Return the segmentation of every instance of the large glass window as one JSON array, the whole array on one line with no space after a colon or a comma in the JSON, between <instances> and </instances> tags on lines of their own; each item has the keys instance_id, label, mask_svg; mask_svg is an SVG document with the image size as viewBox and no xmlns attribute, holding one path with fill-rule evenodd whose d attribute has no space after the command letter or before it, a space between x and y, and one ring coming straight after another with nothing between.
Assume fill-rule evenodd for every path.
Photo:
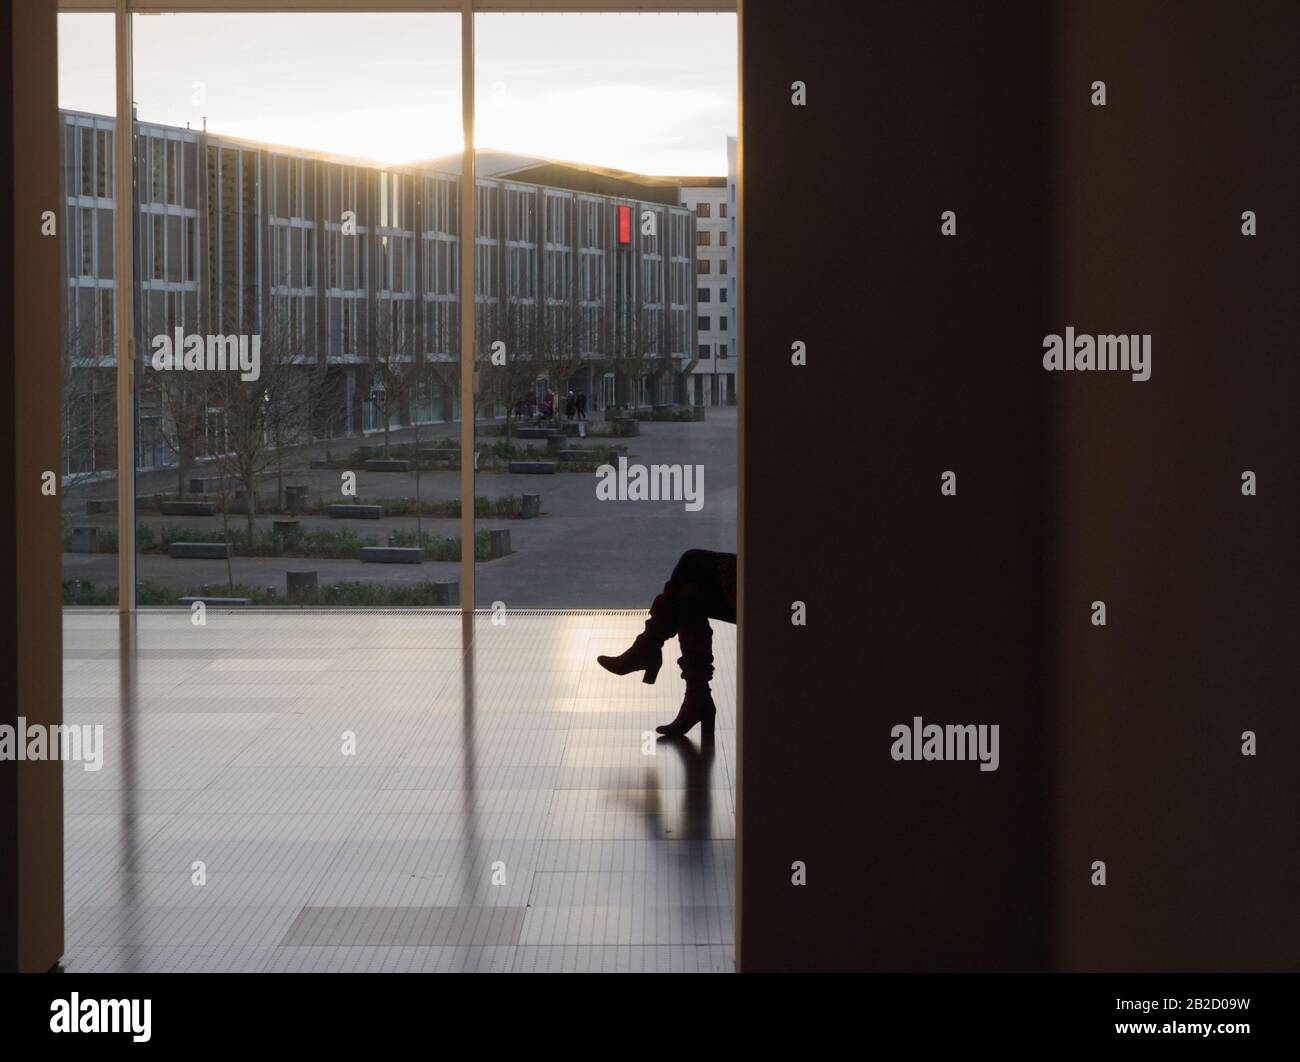
<instances>
[{"instance_id":1,"label":"large glass window","mask_svg":"<svg viewBox=\"0 0 1300 1062\"><path fill-rule=\"evenodd\" d=\"M712 360L702 363L700 333L711 325L695 308L710 295L696 281L711 270L696 248L715 248L713 206L725 198L728 169L727 138L736 135L735 20L733 16L484 14L476 16L475 127L478 195L477 213L476 598L477 607L647 607L682 553L691 547L734 553L736 538L736 416L725 397L734 394Z\"/></svg>"},{"instance_id":2,"label":"large glass window","mask_svg":"<svg viewBox=\"0 0 1300 1062\"><path fill-rule=\"evenodd\" d=\"M228 599L252 605L451 605L459 601L458 290L456 275L461 128L459 16L452 14L188 14L132 16L138 221L136 434L137 442L137 602L142 606Z\"/></svg>"},{"instance_id":3,"label":"large glass window","mask_svg":"<svg viewBox=\"0 0 1300 1062\"><path fill-rule=\"evenodd\" d=\"M110 605L117 603L117 385L115 223L117 205L114 22L112 14L68 13L58 15L61 181L56 218L63 246L63 300L58 342L61 368L60 416L62 423L61 489L63 536L63 592L65 604Z\"/></svg>"},{"instance_id":4,"label":"large glass window","mask_svg":"<svg viewBox=\"0 0 1300 1062\"><path fill-rule=\"evenodd\" d=\"M135 529L138 604L172 606L199 596L257 604L448 604L459 600L462 553L478 559L474 605L642 606L684 548L735 550L735 358L720 366L701 330L732 330L704 278L730 273L725 202L735 193L727 146L736 129L734 16L479 14L476 81L474 449L461 459L461 128L458 14L200 13L132 15L134 202L130 203L134 286L116 291L117 144L111 15L61 15L63 109L65 302L62 326L67 599L104 604L117 600L117 299L129 299L135 324ZM462 479L473 479L474 542L461 544Z\"/></svg>"}]
</instances>

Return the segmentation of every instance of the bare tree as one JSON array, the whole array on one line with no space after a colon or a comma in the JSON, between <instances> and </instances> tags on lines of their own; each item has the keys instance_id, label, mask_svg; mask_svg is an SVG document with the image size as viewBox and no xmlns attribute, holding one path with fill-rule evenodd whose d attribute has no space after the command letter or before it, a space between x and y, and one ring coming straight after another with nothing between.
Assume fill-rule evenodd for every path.
<instances>
[{"instance_id":1,"label":"bare tree","mask_svg":"<svg viewBox=\"0 0 1300 1062\"><path fill-rule=\"evenodd\" d=\"M648 374L662 372L667 359L660 349L662 337L657 335L652 309L642 306L634 309L629 306L613 331L610 359L616 375L616 402L621 403L618 391L622 389L634 392L631 396L633 406L639 403L639 389L642 379Z\"/></svg>"},{"instance_id":2,"label":"bare tree","mask_svg":"<svg viewBox=\"0 0 1300 1062\"><path fill-rule=\"evenodd\" d=\"M285 456L292 444L300 441L310 413L312 382L318 379L310 357L301 353L300 340L295 330L286 326L286 316L271 313L265 331L260 334L260 373L256 379L244 380L238 371L213 369L204 372L208 406L221 410L223 437L214 448L214 461L222 479L229 478L242 487L247 499L247 531L251 542L255 531L257 480L274 464L278 469L281 489Z\"/></svg>"},{"instance_id":3,"label":"bare tree","mask_svg":"<svg viewBox=\"0 0 1300 1062\"><path fill-rule=\"evenodd\" d=\"M584 363L581 352L584 342L581 311L566 304L559 305L544 308L543 325L534 345L537 360L542 371L556 384L557 399L561 390L567 391L570 379Z\"/></svg>"},{"instance_id":4,"label":"bare tree","mask_svg":"<svg viewBox=\"0 0 1300 1062\"><path fill-rule=\"evenodd\" d=\"M265 322L262 337L262 375L269 441L273 450L277 484L276 511L284 511L284 484L286 464L295 445L310 440L312 412L324 387L325 367L306 350L297 329L292 326L288 308L282 300L276 300L276 307Z\"/></svg>"},{"instance_id":5,"label":"bare tree","mask_svg":"<svg viewBox=\"0 0 1300 1062\"><path fill-rule=\"evenodd\" d=\"M506 410L505 437L508 444L511 438L516 407L521 407L534 391L538 377L546 371L538 346L540 338L532 334L529 323L534 311L533 306L505 299L495 304L485 316L487 328L483 330L481 346L487 353L480 356L484 386L483 392L504 405ZM504 345L494 357L493 345L498 342Z\"/></svg>"},{"instance_id":6,"label":"bare tree","mask_svg":"<svg viewBox=\"0 0 1300 1062\"><path fill-rule=\"evenodd\" d=\"M396 412L400 421L408 407L418 376L414 369L416 362L414 350L412 313L414 304L409 300L390 299L381 302L377 310L375 324L375 347L372 353L372 366L375 380L380 385L384 435L384 457L390 456L390 446L392 413Z\"/></svg>"},{"instance_id":7,"label":"bare tree","mask_svg":"<svg viewBox=\"0 0 1300 1062\"><path fill-rule=\"evenodd\" d=\"M414 351L414 330L410 315L414 304L409 301L391 300L380 309L377 321L374 360L375 377L382 383L385 442L385 457L390 455L390 435L391 411L396 409L400 423L405 423L411 430L413 438L413 458L417 543L422 546L422 506L421 493L422 451L422 424L418 409L421 396L430 389L434 377L427 362Z\"/></svg>"},{"instance_id":8,"label":"bare tree","mask_svg":"<svg viewBox=\"0 0 1300 1062\"><path fill-rule=\"evenodd\" d=\"M112 360L112 337L102 337L93 321L81 325L69 324L71 314L65 314L60 345L61 377L60 407L63 448L63 491L65 495L106 469L116 466L116 400L115 367Z\"/></svg>"},{"instance_id":9,"label":"bare tree","mask_svg":"<svg viewBox=\"0 0 1300 1062\"><path fill-rule=\"evenodd\" d=\"M194 467L204 450L208 408L207 381L202 374L187 372L146 373L147 384L156 390L160 414L158 421L159 434L176 459L177 494L182 497L187 492L189 471Z\"/></svg>"}]
</instances>

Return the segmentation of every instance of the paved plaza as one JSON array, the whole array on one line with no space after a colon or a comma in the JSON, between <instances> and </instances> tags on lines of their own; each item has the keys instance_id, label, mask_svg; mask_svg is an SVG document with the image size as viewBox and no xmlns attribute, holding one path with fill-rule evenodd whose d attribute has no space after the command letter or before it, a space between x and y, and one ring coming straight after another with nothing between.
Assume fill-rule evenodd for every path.
<instances>
[{"instance_id":1,"label":"paved plaza","mask_svg":"<svg viewBox=\"0 0 1300 1062\"><path fill-rule=\"evenodd\" d=\"M598 501L594 472L527 475L485 470L476 474L475 495L492 498L535 491L541 495L543 516L532 520L481 518L478 529L509 529L512 554L477 565L478 607L504 602L507 608L645 607L661 587L678 556L689 547L734 551L737 519L737 417L735 407L709 407L704 422L642 422L639 437L572 440L570 446L626 444L631 464L703 466L704 506L690 513L680 501ZM458 578L458 563L426 561L419 564L372 564L353 559L236 556L232 563L235 584L275 588L284 595L286 570L316 570L321 587L343 582L414 583ZM175 560L162 553L141 553L138 557L138 578L182 592L206 584L218 595L228 583L225 560ZM349 502L339 494L341 469L308 469L310 461L324 456L326 443L295 451L285 482L308 485L309 497ZM342 520L311 514L299 517L304 531L346 528L384 544L393 531L417 529L415 515L368 520ZM358 468L357 499L365 501L415 497L415 474L369 472ZM116 584L116 555L64 553L64 577L106 586ZM84 515L86 497L112 497L112 480L83 486L65 497L65 510L76 525L114 526L113 514ZM425 500L450 500L459 496L459 471L426 471L420 475L420 495ZM174 517L141 510L139 520L156 532L170 525L219 532L221 517ZM141 473L136 493L175 492L175 471ZM460 520L425 517L420 522L426 534L459 536ZM328 443L333 456L349 454L357 447L382 445L382 434ZM456 424L421 429L421 443L454 435ZM275 495L273 475L259 487L259 495ZM394 444L413 441L412 431L393 432ZM258 529L270 528L274 513L257 516ZM246 517L231 515L231 528L245 529ZM199 465L193 476L215 474ZM483 437L483 446L499 441L499 437ZM545 443L535 442L540 457Z\"/></svg>"}]
</instances>

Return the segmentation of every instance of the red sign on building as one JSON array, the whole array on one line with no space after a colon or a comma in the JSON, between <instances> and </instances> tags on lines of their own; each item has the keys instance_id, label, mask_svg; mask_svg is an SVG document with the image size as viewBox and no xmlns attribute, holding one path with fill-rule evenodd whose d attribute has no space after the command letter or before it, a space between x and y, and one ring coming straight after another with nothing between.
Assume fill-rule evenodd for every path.
<instances>
[{"instance_id":1,"label":"red sign on building","mask_svg":"<svg viewBox=\"0 0 1300 1062\"><path fill-rule=\"evenodd\" d=\"M618 208L618 240L619 244L631 244L631 206L621 205Z\"/></svg>"}]
</instances>

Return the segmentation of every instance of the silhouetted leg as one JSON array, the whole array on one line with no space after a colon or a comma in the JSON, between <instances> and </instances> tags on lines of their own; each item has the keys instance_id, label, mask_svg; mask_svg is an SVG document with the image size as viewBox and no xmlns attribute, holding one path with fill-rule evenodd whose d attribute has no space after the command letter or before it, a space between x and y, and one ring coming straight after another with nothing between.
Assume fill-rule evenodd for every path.
<instances>
[{"instance_id":1,"label":"silhouetted leg","mask_svg":"<svg viewBox=\"0 0 1300 1062\"><path fill-rule=\"evenodd\" d=\"M697 629L686 634L688 643L694 647L690 658L701 665L694 669L698 681L706 657L710 674L704 678L706 690L712 667L710 617L735 623L734 602L729 600L721 566L729 556L702 550L688 550L680 558L662 592L651 603L650 616L642 633L628 650L616 657L600 656L596 659L605 669L621 676L637 670L645 671L643 681L653 684L662 662L662 645L675 634L680 638L683 624Z\"/></svg>"},{"instance_id":2,"label":"silhouetted leg","mask_svg":"<svg viewBox=\"0 0 1300 1062\"><path fill-rule=\"evenodd\" d=\"M686 684L686 695L674 722L657 728L659 733L669 736L681 736L699 723L704 738L712 739L716 712L709 684L714 672L710 617L723 618L728 609L724 594L714 579L704 582L693 582L680 585L673 597L678 639L682 656L677 660ZM702 570L691 574L705 575L708 571Z\"/></svg>"}]
</instances>

